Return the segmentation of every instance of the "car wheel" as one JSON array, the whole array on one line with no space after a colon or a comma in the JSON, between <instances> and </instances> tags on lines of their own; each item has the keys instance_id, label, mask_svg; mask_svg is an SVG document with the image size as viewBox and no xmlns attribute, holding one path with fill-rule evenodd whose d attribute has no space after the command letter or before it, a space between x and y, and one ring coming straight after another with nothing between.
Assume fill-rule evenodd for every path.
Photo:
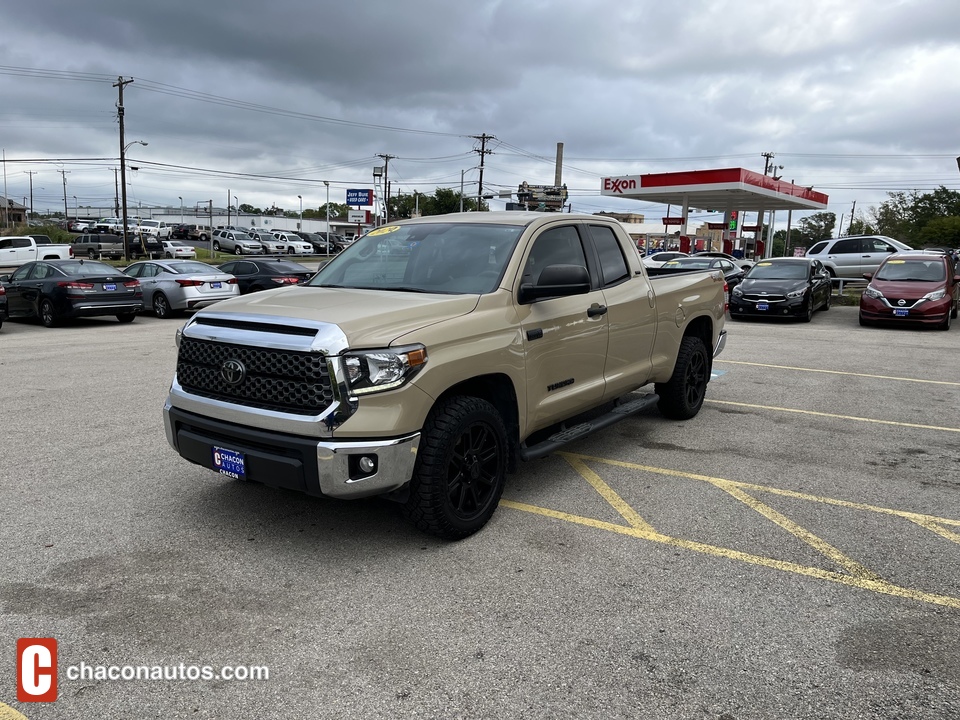
<instances>
[{"instance_id":1,"label":"car wheel","mask_svg":"<svg viewBox=\"0 0 960 720\"><path fill-rule=\"evenodd\" d=\"M953 314L952 310L945 313L944 320L938 325L938 329L945 331L950 330Z\"/></svg>"},{"instance_id":2,"label":"car wheel","mask_svg":"<svg viewBox=\"0 0 960 720\"><path fill-rule=\"evenodd\" d=\"M408 498L404 506L404 515L420 530L444 539L453 540L464 538L481 529L488 521L496 509L505 484L508 455L508 442L505 426L499 413L489 402L475 397L455 396L442 402L432 410L423 430Z\"/></svg>"},{"instance_id":3,"label":"car wheel","mask_svg":"<svg viewBox=\"0 0 960 720\"><path fill-rule=\"evenodd\" d=\"M801 318L801 321L807 323L811 322L814 312L814 301L812 295L808 300L808 301L805 313Z\"/></svg>"},{"instance_id":4,"label":"car wheel","mask_svg":"<svg viewBox=\"0 0 960 720\"><path fill-rule=\"evenodd\" d=\"M219 241L214 240L213 247L215 251L220 252L221 248ZM200 239L205 239L202 235Z\"/></svg>"},{"instance_id":5,"label":"car wheel","mask_svg":"<svg viewBox=\"0 0 960 720\"><path fill-rule=\"evenodd\" d=\"M92 259L96 259L96 252L93 248L89 249L88 250L87 254L89 259L94 260Z\"/></svg>"},{"instance_id":6,"label":"car wheel","mask_svg":"<svg viewBox=\"0 0 960 720\"><path fill-rule=\"evenodd\" d=\"M244 253L243 248L239 246L236 246L234 252L237 255L243 255Z\"/></svg>"},{"instance_id":7,"label":"car wheel","mask_svg":"<svg viewBox=\"0 0 960 720\"><path fill-rule=\"evenodd\" d=\"M172 314L170 305L168 300L163 293L159 292L154 295L152 302L153 311L156 317L163 319L170 317Z\"/></svg>"},{"instance_id":8,"label":"car wheel","mask_svg":"<svg viewBox=\"0 0 960 720\"><path fill-rule=\"evenodd\" d=\"M58 320L53 303L50 299L46 298L41 300L38 309L38 314L43 325L48 328L54 327L58 324Z\"/></svg>"},{"instance_id":9,"label":"car wheel","mask_svg":"<svg viewBox=\"0 0 960 720\"><path fill-rule=\"evenodd\" d=\"M118 321L121 323L127 323L131 322L135 319L136 315L135 313L128 313L124 314L119 314L116 316Z\"/></svg>"},{"instance_id":10,"label":"car wheel","mask_svg":"<svg viewBox=\"0 0 960 720\"><path fill-rule=\"evenodd\" d=\"M295 249L291 246L286 249L287 254L293 254L295 253Z\"/></svg>"},{"instance_id":11,"label":"car wheel","mask_svg":"<svg viewBox=\"0 0 960 720\"><path fill-rule=\"evenodd\" d=\"M827 293L825 301L822 307L825 311L830 309L832 300L832 287L831 290Z\"/></svg>"},{"instance_id":12,"label":"car wheel","mask_svg":"<svg viewBox=\"0 0 960 720\"><path fill-rule=\"evenodd\" d=\"M685 336L682 341L672 376L667 383L657 383L654 388L659 397L658 408L663 416L671 419L682 420L694 417L699 411L704 400L706 388L710 375L710 359L706 347L700 338L693 336Z\"/></svg>"},{"instance_id":13,"label":"car wheel","mask_svg":"<svg viewBox=\"0 0 960 720\"><path fill-rule=\"evenodd\" d=\"M952 310L951 315L953 319L957 319L958 315L958 309L960 309L960 296L959 294L956 302L955 302Z\"/></svg>"},{"instance_id":14,"label":"car wheel","mask_svg":"<svg viewBox=\"0 0 960 720\"><path fill-rule=\"evenodd\" d=\"M165 253L165 258L169 259L173 259L173 255L172 254L168 252L169 253Z\"/></svg>"}]
</instances>

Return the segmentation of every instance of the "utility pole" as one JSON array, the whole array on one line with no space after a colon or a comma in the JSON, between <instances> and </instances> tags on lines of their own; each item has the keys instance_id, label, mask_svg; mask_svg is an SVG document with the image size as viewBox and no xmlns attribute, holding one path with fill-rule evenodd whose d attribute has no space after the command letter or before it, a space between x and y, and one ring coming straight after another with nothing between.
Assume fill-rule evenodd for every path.
<instances>
[{"instance_id":1,"label":"utility pole","mask_svg":"<svg viewBox=\"0 0 960 720\"><path fill-rule=\"evenodd\" d=\"M486 150L486 141L496 139L495 136L484 134L478 136L470 136L474 139L480 141L481 145L480 149L474 149L480 156L477 204L477 209L480 210L482 202L483 189L482 191L484 165L484 158L486 154L492 154L492 150Z\"/></svg>"},{"instance_id":2,"label":"utility pole","mask_svg":"<svg viewBox=\"0 0 960 720\"><path fill-rule=\"evenodd\" d=\"M230 203L231 199L231 192L229 188L227 191L227 226L231 225L231 207Z\"/></svg>"},{"instance_id":3,"label":"utility pole","mask_svg":"<svg viewBox=\"0 0 960 720\"><path fill-rule=\"evenodd\" d=\"M765 158L764 175L765 177L769 172L770 164L771 160L775 157L775 153L771 152L765 152L760 154Z\"/></svg>"},{"instance_id":4,"label":"utility pole","mask_svg":"<svg viewBox=\"0 0 960 720\"><path fill-rule=\"evenodd\" d=\"M118 102L117 106L119 126L120 169L121 197L122 202L121 211L121 220L122 224L121 233L124 252L124 261L128 260L127 239L127 197L125 171L125 151L124 118L123 90L126 85L132 83L134 79L125 80L120 75L117 82L112 85L118 88Z\"/></svg>"},{"instance_id":5,"label":"utility pole","mask_svg":"<svg viewBox=\"0 0 960 720\"><path fill-rule=\"evenodd\" d=\"M385 214L385 223L389 223L389 204L390 188L388 182L388 168L389 160L397 157L387 154L378 154L377 156L384 160L383 184L385 193L385 202L384 206Z\"/></svg>"},{"instance_id":6,"label":"utility pole","mask_svg":"<svg viewBox=\"0 0 960 720\"><path fill-rule=\"evenodd\" d=\"M30 176L29 180L30 194L30 214L33 215L33 193L32 176L38 172L36 171L23 171Z\"/></svg>"},{"instance_id":7,"label":"utility pole","mask_svg":"<svg viewBox=\"0 0 960 720\"><path fill-rule=\"evenodd\" d=\"M117 180L118 176L119 168L112 168L115 176L115 216L119 216L120 212L119 199L119 185Z\"/></svg>"},{"instance_id":8,"label":"utility pole","mask_svg":"<svg viewBox=\"0 0 960 720\"><path fill-rule=\"evenodd\" d=\"M61 173L63 182L64 212L64 220L66 221L68 218L67 200L66 189L66 179L65 175L70 173L70 171L58 170L57 172Z\"/></svg>"},{"instance_id":9,"label":"utility pole","mask_svg":"<svg viewBox=\"0 0 960 720\"><path fill-rule=\"evenodd\" d=\"M855 211L857 202L858 201L854 200L852 205L852 209L850 219L850 223L848 227L848 235L852 234L852 226L854 221L855 215Z\"/></svg>"}]
</instances>

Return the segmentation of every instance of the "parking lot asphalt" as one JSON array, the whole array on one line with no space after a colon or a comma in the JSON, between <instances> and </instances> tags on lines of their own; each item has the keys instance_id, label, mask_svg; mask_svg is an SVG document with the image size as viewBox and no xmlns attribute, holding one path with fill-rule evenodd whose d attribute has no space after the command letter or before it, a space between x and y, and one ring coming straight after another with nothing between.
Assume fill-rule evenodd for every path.
<instances>
[{"instance_id":1,"label":"parking lot asphalt","mask_svg":"<svg viewBox=\"0 0 960 720\"><path fill-rule=\"evenodd\" d=\"M57 702L23 704L16 699L13 662L0 663L0 718L15 710L29 718L659 718L698 719L947 718L960 716L960 330L859 328L856 307L834 307L806 323L733 322L702 412L689 422L667 422L653 411L625 421L539 461L519 466L490 525L467 540L450 544L419 534L385 501L333 502L228 480L182 460L165 442L160 412L175 365L174 331L180 323L144 316L124 326L111 319L88 319L50 330L31 322L6 322L0 330L0 486L2 569L0 576L0 644L12 658L17 637L56 638L59 650ZM68 680L66 670L86 666L268 666L269 680Z\"/></svg>"}]
</instances>

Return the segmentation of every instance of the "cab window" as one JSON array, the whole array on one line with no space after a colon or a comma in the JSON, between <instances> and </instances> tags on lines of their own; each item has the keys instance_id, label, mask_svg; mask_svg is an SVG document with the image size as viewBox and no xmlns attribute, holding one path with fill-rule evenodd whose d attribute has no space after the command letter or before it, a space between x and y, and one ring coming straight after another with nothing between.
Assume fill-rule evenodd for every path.
<instances>
[{"instance_id":1,"label":"cab window","mask_svg":"<svg viewBox=\"0 0 960 720\"><path fill-rule=\"evenodd\" d=\"M623 255L622 248L612 228L600 225L591 225L590 230L599 258L602 282L602 286L607 287L626 280L629 276L629 272L626 261Z\"/></svg>"}]
</instances>

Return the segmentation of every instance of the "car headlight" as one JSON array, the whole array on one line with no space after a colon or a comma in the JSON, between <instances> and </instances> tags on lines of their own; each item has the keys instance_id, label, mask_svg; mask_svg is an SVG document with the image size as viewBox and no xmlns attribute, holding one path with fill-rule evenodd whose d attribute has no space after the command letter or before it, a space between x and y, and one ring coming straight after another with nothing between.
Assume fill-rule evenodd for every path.
<instances>
[{"instance_id":1,"label":"car headlight","mask_svg":"<svg viewBox=\"0 0 960 720\"><path fill-rule=\"evenodd\" d=\"M946 294L946 289L941 289L936 291L929 293L923 297L924 300L933 301L939 300L944 298Z\"/></svg>"},{"instance_id":2,"label":"car headlight","mask_svg":"<svg viewBox=\"0 0 960 720\"><path fill-rule=\"evenodd\" d=\"M872 285L868 285L865 289L863 293L866 297L877 299L883 299L884 297L882 293L874 287Z\"/></svg>"},{"instance_id":3,"label":"car headlight","mask_svg":"<svg viewBox=\"0 0 960 720\"><path fill-rule=\"evenodd\" d=\"M806 291L806 288L801 289L786 293L785 297L792 299L803 297Z\"/></svg>"},{"instance_id":4,"label":"car headlight","mask_svg":"<svg viewBox=\"0 0 960 720\"><path fill-rule=\"evenodd\" d=\"M739 297L743 295L743 291L740 285L736 285L732 291L731 291L733 296Z\"/></svg>"},{"instance_id":5,"label":"car headlight","mask_svg":"<svg viewBox=\"0 0 960 720\"><path fill-rule=\"evenodd\" d=\"M421 344L403 347L349 352L343 355L343 362L348 382L352 391L357 395L378 392L393 389L402 385L417 373L427 363L427 351Z\"/></svg>"}]
</instances>

